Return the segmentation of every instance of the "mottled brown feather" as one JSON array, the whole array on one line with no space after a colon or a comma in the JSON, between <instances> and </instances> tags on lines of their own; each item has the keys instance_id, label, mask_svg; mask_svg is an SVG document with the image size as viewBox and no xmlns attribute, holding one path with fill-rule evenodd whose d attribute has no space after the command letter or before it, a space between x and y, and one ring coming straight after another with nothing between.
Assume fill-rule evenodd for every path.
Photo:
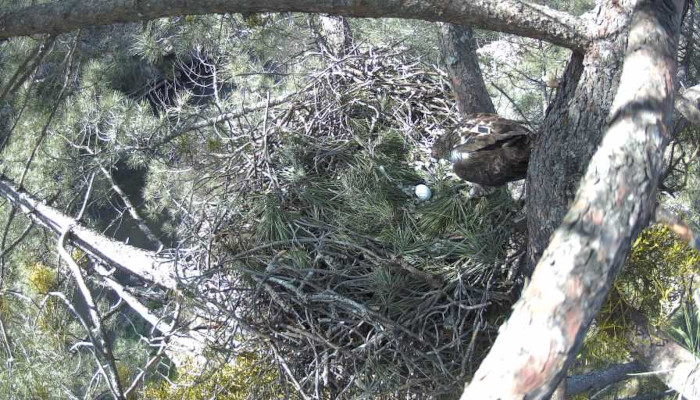
<instances>
[{"instance_id":1,"label":"mottled brown feather","mask_svg":"<svg viewBox=\"0 0 700 400\"><path fill-rule=\"evenodd\" d=\"M530 153L532 133L520 123L499 117L495 114L482 114L473 114L459 129L448 133L437 139L433 147L433 157L448 159L452 160L455 173L463 180L487 186L499 186L511 181L522 179L526 176Z\"/></svg>"}]
</instances>

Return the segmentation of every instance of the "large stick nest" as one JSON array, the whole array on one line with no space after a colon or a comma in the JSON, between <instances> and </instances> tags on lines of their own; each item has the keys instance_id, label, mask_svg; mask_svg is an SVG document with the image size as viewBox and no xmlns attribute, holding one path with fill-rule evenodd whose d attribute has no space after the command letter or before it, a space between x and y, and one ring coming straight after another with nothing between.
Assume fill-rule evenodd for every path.
<instances>
[{"instance_id":1,"label":"large stick nest","mask_svg":"<svg viewBox=\"0 0 700 400\"><path fill-rule=\"evenodd\" d=\"M273 362L281 365L282 376L306 396L334 398L396 394L428 397L458 391L481 359L510 300L510 285L506 276L513 260L512 220L519 207L504 188L479 199L465 196L464 186L450 177L448 166L428 162L429 148L436 135L459 125L456 109L442 72L419 61L383 50L374 49L346 57L310 77L307 85L290 103L267 107L218 129L229 129L235 139L229 161L217 164L217 175L202 192L208 204L214 204L205 223L198 223L194 236L216 238L207 244L206 277L198 283L194 298L209 298L219 312L222 338L243 329L247 343L259 343ZM413 195L413 185L423 181L435 191L432 200L420 203ZM216 344L230 349L231 341Z\"/></svg>"}]
</instances>

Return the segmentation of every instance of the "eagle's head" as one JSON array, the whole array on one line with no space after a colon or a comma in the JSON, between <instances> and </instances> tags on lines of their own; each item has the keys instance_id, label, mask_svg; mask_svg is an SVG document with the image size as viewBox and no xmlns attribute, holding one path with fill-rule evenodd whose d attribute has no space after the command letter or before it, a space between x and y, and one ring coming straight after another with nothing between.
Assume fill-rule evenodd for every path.
<instances>
[{"instance_id":1,"label":"eagle's head","mask_svg":"<svg viewBox=\"0 0 700 400\"><path fill-rule=\"evenodd\" d=\"M444 134L436 139L432 147L431 156L437 159L449 159L450 153L455 146L459 140L455 130Z\"/></svg>"},{"instance_id":2,"label":"eagle's head","mask_svg":"<svg viewBox=\"0 0 700 400\"><path fill-rule=\"evenodd\" d=\"M453 159L455 155L453 150L456 146L463 145L471 141L472 137L485 136L494 133L505 128L504 121L513 122L501 118L496 114L482 113L473 114L458 128L439 137L434 143L432 150L432 157L440 159Z\"/></svg>"}]
</instances>

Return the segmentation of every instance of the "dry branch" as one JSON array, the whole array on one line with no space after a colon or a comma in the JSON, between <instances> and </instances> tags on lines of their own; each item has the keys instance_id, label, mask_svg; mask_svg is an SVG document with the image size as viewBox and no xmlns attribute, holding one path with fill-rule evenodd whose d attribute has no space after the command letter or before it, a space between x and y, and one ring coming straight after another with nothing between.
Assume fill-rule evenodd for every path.
<instances>
[{"instance_id":1,"label":"dry branch","mask_svg":"<svg viewBox=\"0 0 700 400\"><path fill-rule=\"evenodd\" d=\"M162 258L155 253L145 251L118 242L94 231L79 225L76 220L45 204L23 191L16 189L10 181L3 177L0 180L0 195L24 213L35 222L49 229L59 236L72 226L69 242L113 267L122 269L146 281L151 282L172 290L178 291L178 281L176 277L176 261Z\"/></svg>"},{"instance_id":2,"label":"dry branch","mask_svg":"<svg viewBox=\"0 0 700 400\"><path fill-rule=\"evenodd\" d=\"M677 215L671 211L659 205L656 209L654 215L654 220L657 222L665 225L682 240L690 246L700 252L700 237L692 227L691 227Z\"/></svg>"},{"instance_id":3,"label":"dry branch","mask_svg":"<svg viewBox=\"0 0 700 400\"><path fill-rule=\"evenodd\" d=\"M644 372L643 365L638 362L634 361L627 363L614 365L604 369L590 372L585 374L571 376L567 377L567 395L571 396L585 392L595 392L617 382L631 378L630 374Z\"/></svg>"}]
</instances>

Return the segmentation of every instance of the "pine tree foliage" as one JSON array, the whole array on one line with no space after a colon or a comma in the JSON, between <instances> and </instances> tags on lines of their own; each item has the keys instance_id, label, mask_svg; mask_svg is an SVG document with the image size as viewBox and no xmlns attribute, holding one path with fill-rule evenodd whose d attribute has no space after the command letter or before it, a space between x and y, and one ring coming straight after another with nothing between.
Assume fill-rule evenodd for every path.
<instances>
[{"instance_id":1,"label":"pine tree foliage","mask_svg":"<svg viewBox=\"0 0 700 400\"><path fill-rule=\"evenodd\" d=\"M133 398L280 398L284 397L333 398L435 398L457 394L491 344L518 291L513 281L524 240L514 223L522 217L522 201L504 187L477 198L451 174L449 166L427 158L433 139L461 123L444 73L431 63L438 57L427 37L433 24L376 20L352 21L356 46L337 59L319 49L308 16L292 14L254 14L250 15L190 16L87 30L56 37L10 39L0 44L0 87L13 89L0 94L1 173L43 199L75 216L87 191L91 191L82 223L124 240L139 241L125 230L132 222L102 168L119 184L135 186L129 193L167 247L158 253L182 259L182 297L120 276L159 319L174 323L202 318L200 328L209 331L204 372L188 364L175 371L167 360L148 366L166 340L122 304L97 276L87 255L72 252L89 279L119 362L118 376L127 384L136 379L138 388ZM86 331L70 306L79 300L65 265L56 262L56 240L37 228L27 230L28 220L4 205L0 209L3 248L22 237L13 251L0 255L0 327L8 336L0 347L0 395L30 398L90 397L106 393L104 377L94 374L95 358L85 339ZM697 269L698 258L660 228L643 234L616 288L622 298L612 299L596 324L577 368L584 370L629 357L617 333L627 328L603 318L624 301L665 323L670 310L686 295L685 276ZM479 35L484 72L502 112L536 124L557 88L547 78L560 74L568 51L528 39L508 44L509 36ZM682 209L697 210L697 131L680 126L664 183ZM695 34L680 46L688 77L697 76ZM686 316L682 339L697 350L692 334L696 322ZM432 188L432 199L420 202L412 192L419 182ZM574 13L591 6L586 0L565 4Z\"/></svg>"},{"instance_id":2,"label":"pine tree foliage","mask_svg":"<svg viewBox=\"0 0 700 400\"><path fill-rule=\"evenodd\" d=\"M636 313L640 312L647 317L654 326L660 327L667 331L689 350L696 352L698 343L697 316L692 299L696 297L696 278L700 262L700 254L675 236L666 226L655 225L645 229L635 243L625 267L596 319L593 327L588 333L577 364L571 371L582 371L601 368L614 363L624 363L632 359L629 348L627 333L635 328L633 320ZM636 391L644 393L659 391L664 389L660 383L648 376L641 376L634 379L637 386ZM630 383L621 382L615 385L609 392L629 393Z\"/></svg>"},{"instance_id":3,"label":"pine tree foliage","mask_svg":"<svg viewBox=\"0 0 700 400\"><path fill-rule=\"evenodd\" d=\"M115 174L146 172L143 205L180 256L197 266L197 275L185 274L189 303L196 307L206 300L220 329L211 339L212 350L228 348L235 354L255 354L263 365L281 365L279 379L294 390L334 397L452 393L481 357L495 327L491 307L508 307L510 284L503 279L514 261L510 227L521 206L504 189L482 198L469 198L468 189L454 180L446 165L430 163L427 150L435 137L459 123L443 73L409 52L362 45L342 60L327 60L307 46L312 37L298 34L306 18L293 15L260 15L254 19L234 17L192 17L97 29L57 38L35 71L8 100L3 173L17 182L29 167L23 187L74 215L89 187L91 191L84 223L115 233L125 221L122 205L99 170L103 167ZM40 307L6 313L36 320L36 329L27 329L18 318L2 318L11 336L26 344L25 334L42 332L59 339L43 350L55 358L39 364L34 356L22 361L54 370L61 359L71 359L80 365L80 376L89 377L94 362L89 348L75 344L86 334L66 301L48 293L71 293L73 282L55 259L55 242L35 228L6 260L3 307L18 307L31 297ZM125 323L131 327L116 335L111 346L120 360L118 375L127 383L136 377L150 351L143 324L127 311L110 311L115 302L109 291L99 290L98 303L110 333ZM47 392L83 396L105 391L105 380L74 380L72 387L60 387L65 378L42 370L21 370L15 361L9 373L39 376L46 373ZM12 39L2 49L7 72L15 70L43 42ZM142 293L155 313L169 319L170 301L160 292ZM10 242L28 226L26 219L3 210ZM422 181L434 189L433 199L423 203L413 197L413 187ZM5 393L29 393L41 389L25 379L27 388L5 387ZM163 372L163 365L145 376L146 383ZM90 262L81 267L91 274ZM24 294L16 300L9 292Z\"/></svg>"}]
</instances>

